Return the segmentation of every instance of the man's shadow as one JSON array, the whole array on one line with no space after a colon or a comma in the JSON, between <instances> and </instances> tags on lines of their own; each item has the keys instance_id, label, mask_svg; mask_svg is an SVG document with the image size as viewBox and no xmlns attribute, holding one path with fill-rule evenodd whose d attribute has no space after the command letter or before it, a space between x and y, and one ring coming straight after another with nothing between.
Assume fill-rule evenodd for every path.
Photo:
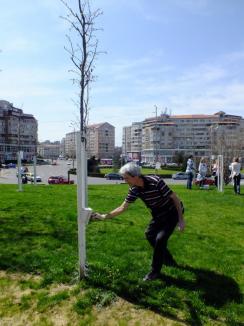
<instances>
[{"instance_id":1,"label":"man's shadow","mask_svg":"<svg viewBox=\"0 0 244 326\"><path fill-rule=\"evenodd\" d=\"M122 277L116 280L114 285L108 282L104 283L100 281L93 279L96 273L103 274L105 271L101 267L97 268L93 265L91 272L91 276L86 281L92 286L100 287L106 290L112 290L119 296L132 303L153 311L163 316L166 316L179 321L186 321L179 318L175 314L168 310L164 310L159 296L158 300L155 300L155 290L159 292L167 287L173 286L185 290L190 293L196 292L200 301L206 306L211 306L217 310L229 303L241 304L242 300L242 295L239 287L235 280L228 276L220 274L216 272L205 269L192 267L185 265L178 265L174 267L183 271L189 272L193 274L194 280L186 279L178 275L174 277L163 273L161 275L160 280L143 282L133 279L126 279L124 271L121 271ZM204 314L204 312L199 312L195 305L190 295L189 297L182 302L182 298L174 298L176 305L180 310L183 304L187 305L188 312L191 317L187 320L190 325L202 325L200 314ZM160 289L160 282L162 282L162 286Z\"/></svg>"},{"instance_id":2,"label":"man's shadow","mask_svg":"<svg viewBox=\"0 0 244 326\"><path fill-rule=\"evenodd\" d=\"M212 306L218 309L225 305L228 301L229 302L241 303L242 299L242 294L238 285L235 280L230 277L216 272L201 268L195 268L190 266L184 265L178 265L175 267L190 272L195 275L195 281L187 280L180 278L176 278L163 274L161 275L161 279L169 286L173 284L177 287L192 291L197 290L201 292L201 298L207 306Z\"/></svg>"}]
</instances>

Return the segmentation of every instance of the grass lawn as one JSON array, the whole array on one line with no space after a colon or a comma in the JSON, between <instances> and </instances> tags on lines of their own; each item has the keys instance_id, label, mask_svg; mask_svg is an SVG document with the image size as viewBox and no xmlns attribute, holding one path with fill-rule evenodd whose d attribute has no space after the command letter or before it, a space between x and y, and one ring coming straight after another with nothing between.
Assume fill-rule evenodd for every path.
<instances>
[{"instance_id":1,"label":"grass lawn","mask_svg":"<svg viewBox=\"0 0 244 326\"><path fill-rule=\"evenodd\" d=\"M166 325L241 325L244 319L242 295L244 287L243 266L243 218L244 196L235 196L231 186L227 187L224 193L218 193L215 189L187 191L184 186L171 186L183 201L185 206L186 230L182 233L175 231L169 243L170 248L180 266L176 268L166 267L162 272L162 279L152 282L143 282L142 278L149 271L152 251L144 237L144 231L151 216L140 201L132 205L128 211L112 220L92 222L87 226L87 252L89 267L89 278L78 283L76 201L76 186L70 185L49 186L41 185L24 185L24 192L17 192L17 185L0 185L0 321L0 325ZM127 185L89 186L89 206L100 212L107 212L121 203L127 192Z\"/></svg>"}]
</instances>

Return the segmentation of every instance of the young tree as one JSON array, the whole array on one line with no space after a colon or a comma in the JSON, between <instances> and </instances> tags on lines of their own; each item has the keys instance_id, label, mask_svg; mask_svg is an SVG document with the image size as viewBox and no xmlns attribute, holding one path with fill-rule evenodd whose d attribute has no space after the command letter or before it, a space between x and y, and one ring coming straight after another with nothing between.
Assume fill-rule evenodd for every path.
<instances>
[{"instance_id":1,"label":"young tree","mask_svg":"<svg viewBox=\"0 0 244 326\"><path fill-rule=\"evenodd\" d=\"M80 119L80 130L84 135L82 135L85 139L85 134L87 122L89 103L89 92L90 84L94 79L95 77L93 73L95 66L95 60L98 54L98 40L95 35L98 30L95 26L95 21L103 12L99 9L92 11L91 9L89 0L77 0L77 8L75 9L71 8L64 0L60 0L64 5L68 12L66 16L62 18L68 22L70 26L70 33L66 35L68 42L68 47L64 47L68 53L73 64L73 69L69 70L76 76L72 80L74 84L78 84L79 90L79 98L77 103L79 107ZM82 142L86 140L82 138Z\"/></svg>"},{"instance_id":2,"label":"young tree","mask_svg":"<svg viewBox=\"0 0 244 326\"><path fill-rule=\"evenodd\" d=\"M85 242L85 224L89 211L87 208L87 169L86 146L86 130L89 105L89 94L90 84L94 79L95 77L93 73L95 66L95 60L98 54L98 40L95 35L98 29L95 26L96 19L102 14L101 10L99 9L92 11L89 0L77 0L77 8L73 9L65 0L59 0L63 3L67 10L67 15L63 19L68 22L70 29L69 35L66 35L68 42L68 47L65 48L69 55L73 65L73 69L69 70L74 74L73 83L79 86L79 91L78 102L76 102L79 108L79 123L80 135L77 139L76 144L77 142L77 181L78 221L79 243L80 274L80 278L84 277L86 273L85 261L86 257Z\"/></svg>"}]
</instances>

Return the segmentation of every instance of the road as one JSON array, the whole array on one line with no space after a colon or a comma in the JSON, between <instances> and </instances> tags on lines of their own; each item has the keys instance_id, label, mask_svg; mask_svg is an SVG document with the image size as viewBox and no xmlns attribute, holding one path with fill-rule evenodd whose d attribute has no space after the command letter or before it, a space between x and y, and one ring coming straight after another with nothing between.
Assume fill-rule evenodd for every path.
<instances>
[{"instance_id":1,"label":"road","mask_svg":"<svg viewBox=\"0 0 244 326\"><path fill-rule=\"evenodd\" d=\"M42 178L42 184L48 184L47 180L51 176L60 175L67 176L69 169L73 167L73 161L59 160L57 165L38 165L36 171L37 169L37 175ZM18 179L16 176L17 168L11 168L9 169L2 169L0 172L0 184L18 184ZM125 183L120 180L107 180L104 178L88 177L88 184L114 184ZM187 182L184 180L179 180L165 179L167 184L184 184ZM77 179L76 175L71 175L71 180L74 180L75 183L77 183ZM33 173L33 166L28 166L28 170ZM74 160L74 167L76 167L76 163Z\"/></svg>"}]
</instances>

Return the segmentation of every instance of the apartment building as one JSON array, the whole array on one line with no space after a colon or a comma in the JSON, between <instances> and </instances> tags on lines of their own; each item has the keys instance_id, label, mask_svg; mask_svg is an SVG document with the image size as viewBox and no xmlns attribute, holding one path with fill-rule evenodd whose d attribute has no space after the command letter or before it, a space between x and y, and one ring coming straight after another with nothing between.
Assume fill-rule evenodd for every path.
<instances>
[{"instance_id":1,"label":"apartment building","mask_svg":"<svg viewBox=\"0 0 244 326\"><path fill-rule=\"evenodd\" d=\"M59 141L52 142L48 141L46 141L38 144L37 148L37 152L39 156L45 159L57 160L60 154L61 155L62 155L61 144Z\"/></svg>"},{"instance_id":2,"label":"apartment building","mask_svg":"<svg viewBox=\"0 0 244 326\"><path fill-rule=\"evenodd\" d=\"M79 134L80 133L76 131L72 131L74 132L67 133L65 137L64 144L64 149L65 155L63 156L67 156L71 158L76 158L76 140Z\"/></svg>"},{"instance_id":3,"label":"apartment building","mask_svg":"<svg viewBox=\"0 0 244 326\"><path fill-rule=\"evenodd\" d=\"M109 122L105 122L103 123L95 124L87 126L87 151L88 157L94 156L99 159L106 159L113 158L115 149L115 127L108 123Z\"/></svg>"},{"instance_id":4,"label":"apartment building","mask_svg":"<svg viewBox=\"0 0 244 326\"><path fill-rule=\"evenodd\" d=\"M166 122L164 118L160 121L159 119L156 120L152 119L152 120L148 119L144 121L142 135L142 149L141 158L143 162L150 163L154 163L158 161L162 163L168 162L173 155L173 151L174 147L173 141L175 133L175 126L173 122L167 120Z\"/></svg>"},{"instance_id":5,"label":"apartment building","mask_svg":"<svg viewBox=\"0 0 244 326\"><path fill-rule=\"evenodd\" d=\"M136 122L132 123L132 126L127 127L123 127L123 131L122 150L122 154L126 160L132 160L136 161L136 160L140 161L141 159L142 143L142 131L143 123L141 122Z\"/></svg>"},{"instance_id":6,"label":"apartment building","mask_svg":"<svg viewBox=\"0 0 244 326\"><path fill-rule=\"evenodd\" d=\"M22 150L23 154L23 160L27 161L31 161L37 152L37 131L38 125L36 120L33 115L24 113L23 114L23 110L14 107L12 103L4 100L0 100L0 162L15 161L17 160L17 152Z\"/></svg>"},{"instance_id":7,"label":"apartment building","mask_svg":"<svg viewBox=\"0 0 244 326\"><path fill-rule=\"evenodd\" d=\"M115 148L115 127L105 121L104 123L95 124L87 126L87 140L86 138L87 156L88 158L94 156L99 159L112 159L114 154ZM65 155L75 159L76 156L76 138L79 133L74 131L66 134L65 141Z\"/></svg>"},{"instance_id":8,"label":"apartment building","mask_svg":"<svg viewBox=\"0 0 244 326\"><path fill-rule=\"evenodd\" d=\"M186 155L192 154L196 157L209 156L221 154L227 155L231 157L235 155L243 156L244 152L244 120L241 116L230 115L222 111L210 115L202 115L198 114L192 115L171 115L163 114L157 117L146 119L142 122L142 126L141 139L138 139L138 148L141 147L141 161L148 163L154 163L158 161L162 163L167 163L172 162L177 152L182 152ZM125 127L123 135L123 155L130 159L130 144L125 144L126 134L132 134L132 126L130 127Z\"/></svg>"}]
</instances>

